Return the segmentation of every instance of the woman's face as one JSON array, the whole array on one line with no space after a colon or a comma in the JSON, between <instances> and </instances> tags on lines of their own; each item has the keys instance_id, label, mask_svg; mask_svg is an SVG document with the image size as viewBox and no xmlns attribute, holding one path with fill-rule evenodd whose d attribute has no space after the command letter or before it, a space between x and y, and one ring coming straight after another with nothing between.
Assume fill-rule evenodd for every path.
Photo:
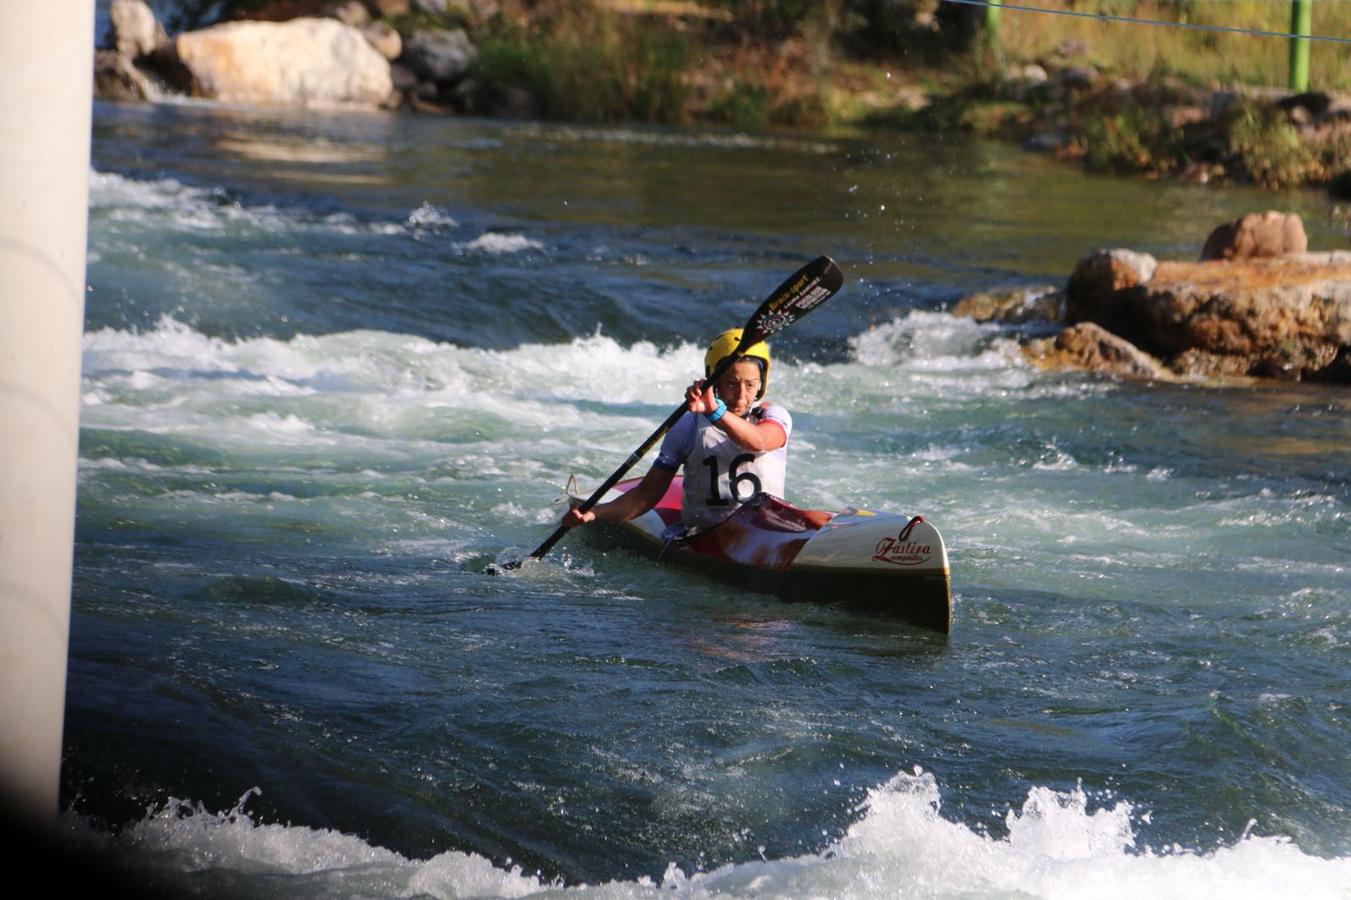
<instances>
[{"instance_id":1,"label":"woman's face","mask_svg":"<svg viewBox=\"0 0 1351 900\"><path fill-rule=\"evenodd\" d=\"M716 394L726 405L730 412L740 416L748 412L755 401L761 385L761 374L759 364L752 359L743 359L732 365L719 379L716 386Z\"/></svg>"}]
</instances>

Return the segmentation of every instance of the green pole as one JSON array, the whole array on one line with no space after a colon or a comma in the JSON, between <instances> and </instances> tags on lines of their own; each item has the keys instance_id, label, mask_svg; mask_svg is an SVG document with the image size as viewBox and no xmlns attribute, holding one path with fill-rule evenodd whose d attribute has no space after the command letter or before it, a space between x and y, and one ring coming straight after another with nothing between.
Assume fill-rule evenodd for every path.
<instances>
[{"instance_id":1,"label":"green pole","mask_svg":"<svg viewBox=\"0 0 1351 900\"><path fill-rule=\"evenodd\" d=\"M985 43L992 55L995 64L1001 73L1005 70L1006 63L999 34L999 23L1001 11L1002 0L988 0L985 8L984 31Z\"/></svg>"},{"instance_id":2,"label":"green pole","mask_svg":"<svg viewBox=\"0 0 1351 900\"><path fill-rule=\"evenodd\" d=\"M1311 34L1312 0L1292 0L1290 33L1302 37L1292 37L1289 42L1289 87L1292 92L1302 93L1308 90L1309 44L1307 37Z\"/></svg>"},{"instance_id":3,"label":"green pole","mask_svg":"<svg viewBox=\"0 0 1351 900\"><path fill-rule=\"evenodd\" d=\"M997 45L999 40L998 33L1002 0L988 0L988 4L986 8L984 27L991 42Z\"/></svg>"}]
</instances>

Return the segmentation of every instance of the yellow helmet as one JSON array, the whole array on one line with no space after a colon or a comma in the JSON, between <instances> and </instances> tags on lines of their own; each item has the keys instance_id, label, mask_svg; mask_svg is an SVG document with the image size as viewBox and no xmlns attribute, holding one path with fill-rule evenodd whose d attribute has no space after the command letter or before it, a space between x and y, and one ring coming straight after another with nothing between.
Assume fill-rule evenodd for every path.
<instances>
[{"instance_id":1,"label":"yellow helmet","mask_svg":"<svg viewBox=\"0 0 1351 900\"><path fill-rule=\"evenodd\" d=\"M710 343L704 357L705 369L705 378L709 377L720 362L736 351L743 334L743 328L734 328L721 333ZM753 358L761 361L762 374L761 385L756 400L762 399L766 391L769 379L771 360L768 346L763 340L748 346L737 359Z\"/></svg>"}]
</instances>

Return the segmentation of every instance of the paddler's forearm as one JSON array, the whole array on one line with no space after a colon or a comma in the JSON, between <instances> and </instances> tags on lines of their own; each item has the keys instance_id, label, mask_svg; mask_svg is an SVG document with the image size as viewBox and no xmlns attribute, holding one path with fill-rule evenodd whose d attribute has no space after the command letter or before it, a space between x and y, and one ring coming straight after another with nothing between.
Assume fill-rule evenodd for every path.
<instances>
[{"instance_id":1,"label":"paddler's forearm","mask_svg":"<svg viewBox=\"0 0 1351 900\"><path fill-rule=\"evenodd\" d=\"M652 507L644 504L642 498L636 495L637 490L626 492L622 497L613 501L598 504L590 510L595 516L595 521L626 521L642 514Z\"/></svg>"},{"instance_id":2,"label":"paddler's forearm","mask_svg":"<svg viewBox=\"0 0 1351 900\"><path fill-rule=\"evenodd\" d=\"M713 426L721 430L739 446L751 452L760 453L778 449L786 444L786 434L782 426L776 422L768 421L757 424L727 412Z\"/></svg>"},{"instance_id":3,"label":"paddler's forearm","mask_svg":"<svg viewBox=\"0 0 1351 900\"><path fill-rule=\"evenodd\" d=\"M638 517L654 507L667 490L674 473L654 465L638 485L613 501L598 504L585 514L579 514L575 508L564 519L563 525L571 527L596 521L625 521Z\"/></svg>"}]
</instances>

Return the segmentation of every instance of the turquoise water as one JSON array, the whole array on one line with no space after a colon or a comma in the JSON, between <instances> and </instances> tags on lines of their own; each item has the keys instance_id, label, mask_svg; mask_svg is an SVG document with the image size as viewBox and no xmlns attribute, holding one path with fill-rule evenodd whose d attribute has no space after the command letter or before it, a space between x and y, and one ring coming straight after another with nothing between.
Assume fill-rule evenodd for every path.
<instances>
[{"instance_id":1,"label":"turquoise water","mask_svg":"<svg viewBox=\"0 0 1351 900\"><path fill-rule=\"evenodd\" d=\"M1347 234L1321 198L1096 178L1006 147L927 137L815 138L374 116L298 116L189 105L96 108L76 571L63 792L67 832L106 849L143 877L199 891L295 895L895 896L1350 896L1351 414L1344 388L1277 384L1249 389L1133 384L1028 368L1009 329L955 318L944 310L969 289L1062 281L1078 257L1104 244L1192 258L1213 224L1268 205L1301 211L1316 250L1344 246ZM568 539L543 563L495 578L487 564L525 554L551 531L568 474L596 484L669 412L701 364L701 343L744 318L791 270L825 252L847 272L841 294L778 340L770 394L794 413L789 493L801 505L925 514L946 536L956 607L949 637L824 606L788 605Z\"/></svg>"}]
</instances>

